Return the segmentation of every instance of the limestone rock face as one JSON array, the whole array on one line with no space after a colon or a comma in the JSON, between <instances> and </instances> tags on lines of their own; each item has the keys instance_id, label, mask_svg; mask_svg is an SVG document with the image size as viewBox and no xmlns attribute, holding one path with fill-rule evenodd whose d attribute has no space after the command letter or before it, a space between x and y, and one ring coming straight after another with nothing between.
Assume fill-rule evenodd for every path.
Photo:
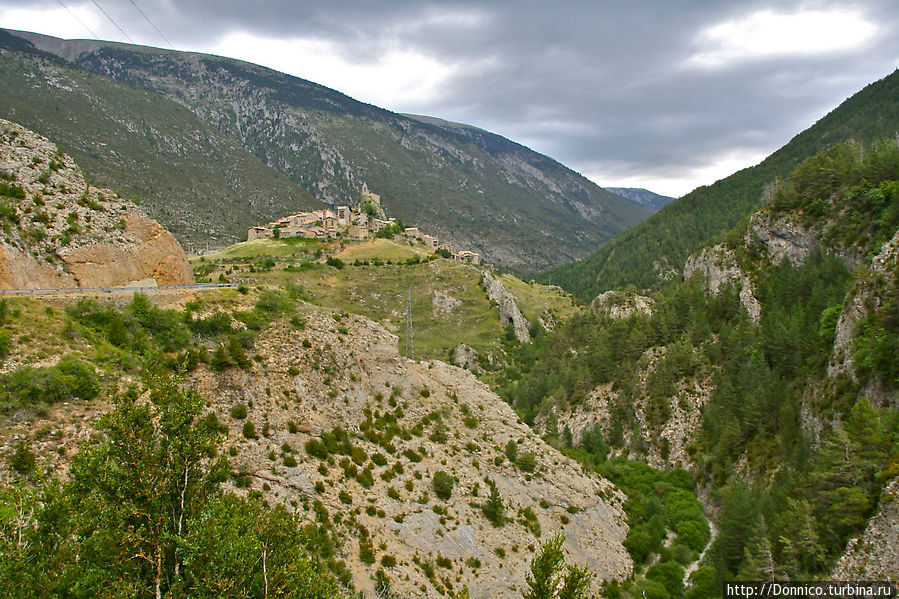
<instances>
[{"instance_id":1,"label":"limestone rock face","mask_svg":"<svg viewBox=\"0 0 899 599\"><path fill-rule=\"evenodd\" d=\"M46 139L16 124L0 119L0 173L6 192L1 194L3 235L0 241L0 289L117 287L131 285L168 285L191 284L195 281L184 251L171 233L142 213L136 205L119 197L113 191L89 186L75 163Z\"/></svg>"},{"instance_id":2,"label":"limestone rock face","mask_svg":"<svg viewBox=\"0 0 899 599\"><path fill-rule=\"evenodd\" d=\"M883 294L873 292L870 284L861 278L855 285L844 304L835 329L834 347L828 367L828 376L834 377L840 374L848 374L854 377L854 366L850 351L857 323L865 319L868 314L868 305L879 305ZM891 279L896 276L899 265L899 231L892 239L883 244L880 251L872 260L871 270L878 275Z\"/></svg>"},{"instance_id":3,"label":"limestone rock face","mask_svg":"<svg viewBox=\"0 0 899 599\"><path fill-rule=\"evenodd\" d=\"M707 283L709 291L716 294L726 285L734 284L740 287L740 300L752 320L756 323L760 323L761 307L754 294L754 286L751 280L738 264L732 251L728 249L723 245L718 245L710 248L706 248L687 259L684 269L684 278L689 280L695 273L700 273Z\"/></svg>"},{"instance_id":4,"label":"limestone rock face","mask_svg":"<svg viewBox=\"0 0 899 599\"><path fill-rule=\"evenodd\" d=\"M591 309L594 313L607 315L615 319L623 319L639 313L649 315L653 313L654 300L649 297L631 293L615 291L607 291L596 297L591 304Z\"/></svg>"},{"instance_id":5,"label":"limestone rock face","mask_svg":"<svg viewBox=\"0 0 899 599\"><path fill-rule=\"evenodd\" d=\"M513 326L515 337L522 343L530 343L529 323L521 313L512 294L505 288L501 282L493 277L488 271L484 269L482 277L482 283L490 300L495 301L499 307L501 324L506 327L510 322Z\"/></svg>"},{"instance_id":6,"label":"limestone rock face","mask_svg":"<svg viewBox=\"0 0 899 599\"><path fill-rule=\"evenodd\" d=\"M849 541L845 553L838 561L831 575L831 580L886 580L899 583L899 480L893 480L882 492L879 510L869 521L862 535Z\"/></svg>"},{"instance_id":7,"label":"limestone rock face","mask_svg":"<svg viewBox=\"0 0 899 599\"><path fill-rule=\"evenodd\" d=\"M478 354L476 350L467 344L461 344L453 350L453 363L457 366L476 373L480 373L484 371L479 364L478 359Z\"/></svg>"},{"instance_id":8,"label":"limestone rock face","mask_svg":"<svg viewBox=\"0 0 899 599\"><path fill-rule=\"evenodd\" d=\"M175 238L158 223L138 212L129 212L123 217L125 224L124 235L130 238L131 244L120 244L110 242L70 249L65 248L57 252L69 271L83 286L100 287L116 286L141 281L152 280L158 285L193 284L193 274L183 250Z\"/></svg>"},{"instance_id":9,"label":"limestone rock face","mask_svg":"<svg viewBox=\"0 0 899 599\"><path fill-rule=\"evenodd\" d=\"M786 258L794 267L803 264L806 259L818 246L817 238L814 234L799 223L786 217L775 218L767 212L761 211L752 215L745 241L748 247L759 244L765 248L774 264L779 264Z\"/></svg>"}]
</instances>

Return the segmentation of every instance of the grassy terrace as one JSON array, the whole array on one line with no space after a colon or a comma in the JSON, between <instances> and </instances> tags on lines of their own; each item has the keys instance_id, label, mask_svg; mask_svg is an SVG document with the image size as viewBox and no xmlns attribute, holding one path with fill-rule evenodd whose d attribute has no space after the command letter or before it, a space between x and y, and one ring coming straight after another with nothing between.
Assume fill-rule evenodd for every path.
<instances>
[{"instance_id":1,"label":"grassy terrace","mask_svg":"<svg viewBox=\"0 0 899 599\"><path fill-rule=\"evenodd\" d=\"M480 269L435 257L423 245L376 239L360 243L337 240L326 241L290 238L259 240L237 244L218 253L191 260L199 279L217 281L224 279L280 287L290 283L300 283L309 302L337 311L361 314L380 323L397 336L401 352L405 351L407 291L411 288L416 357L448 360L455 346L465 343L479 350L495 346L505 333L499 322L497 307L490 302L480 284ZM502 281L516 297L524 314L533 322L548 309L561 321L577 311L570 297L551 287L526 283L508 275L502 275ZM344 266L325 264L326 255L339 259Z\"/></svg>"}]
</instances>

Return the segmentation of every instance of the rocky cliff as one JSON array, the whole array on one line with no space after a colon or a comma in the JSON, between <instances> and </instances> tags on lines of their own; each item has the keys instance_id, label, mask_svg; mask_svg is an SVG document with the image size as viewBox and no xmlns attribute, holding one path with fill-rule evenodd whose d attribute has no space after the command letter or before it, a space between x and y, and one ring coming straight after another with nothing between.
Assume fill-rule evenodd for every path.
<instances>
[{"instance_id":1,"label":"rocky cliff","mask_svg":"<svg viewBox=\"0 0 899 599\"><path fill-rule=\"evenodd\" d=\"M844 554L837 563L830 576L830 580L887 580L899 583L899 480L894 480L882 491L879 510L869 521L862 535L849 541Z\"/></svg>"},{"instance_id":2,"label":"rocky cliff","mask_svg":"<svg viewBox=\"0 0 899 599\"><path fill-rule=\"evenodd\" d=\"M482 284L486 291L488 298L499 306L500 316L500 321L503 326L512 325L516 339L523 344L531 341L529 332L530 324L523 316L516 303L514 296L504 287L502 283L491 275L488 271L484 270L482 274Z\"/></svg>"},{"instance_id":3,"label":"rocky cliff","mask_svg":"<svg viewBox=\"0 0 899 599\"><path fill-rule=\"evenodd\" d=\"M138 207L109 190L89 185L77 165L48 140L14 123L0 119L0 217L3 229L0 241L0 289L38 288L87 288L137 285L173 285L194 283L193 274L183 249L168 231L142 213Z\"/></svg>"},{"instance_id":4,"label":"rocky cliff","mask_svg":"<svg viewBox=\"0 0 899 599\"><path fill-rule=\"evenodd\" d=\"M684 268L684 278L688 279L699 273L706 282L709 291L714 294L719 293L725 286L732 285L738 287L740 291L740 300L750 317L755 323L759 323L761 316L761 307L755 296L753 282L740 266L735 257L733 251L722 244L710 248L706 248L688 258Z\"/></svg>"},{"instance_id":5,"label":"rocky cliff","mask_svg":"<svg viewBox=\"0 0 899 599\"><path fill-rule=\"evenodd\" d=\"M638 314L651 315L655 301L651 298L634 293L615 291L608 291L597 296L591 303L591 310L597 314L604 314L614 319L623 318L628 318L633 315Z\"/></svg>"}]
</instances>

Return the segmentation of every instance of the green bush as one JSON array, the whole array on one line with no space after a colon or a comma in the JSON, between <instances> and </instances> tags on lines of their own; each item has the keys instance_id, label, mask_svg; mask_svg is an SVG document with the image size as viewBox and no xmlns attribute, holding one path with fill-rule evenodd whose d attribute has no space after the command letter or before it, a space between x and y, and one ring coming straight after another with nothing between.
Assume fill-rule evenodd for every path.
<instances>
[{"instance_id":1,"label":"green bush","mask_svg":"<svg viewBox=\"0 0 899 599\"><path fill-rule=\"evenodd\" d=\"M253 422L248 420L244 424L242 429L242 433L245 438L252 439L258 439L258 437L255 426Z\"/></svg>"},{"instance_id":2,"label":"green bush","mask_svg":"<svg viewBox=\"0 0 899 599\"><path fill-rule=\"evenodd\" d=\"M326 446L320 441L316 439L309 439L304 446L305 449L308 455L323 460L327 459L329 455L329 452Z\"/></svg>"},{"instance_id":3,"label":"green bush","mask_svg":"<svg viewBox=\"0 0 899 599\"><path fill-rule=\"evenodd\" d=\"M241 403L237 403L231 408L230 412L232 417L239 420L245 419L247 416L247 408L245 404Z\"/></svg>"},{"instance_id":4,"label":"green bush","mask_svg":"<svg viewBox=\"0 0 899 599\"><path fill-rule=\"evenodd\" d=\"M680 597L683 592L683 584L684 570L679 564L673 561L667 561L652 566L647 572L646 577L648 579L657 581L664 585L670 596L675 597Z\"/></svg>"},{"instance_id":5,"label":"green bush","mask_svg":"<svg viewBox=\"0 0 899 599\"><path fill-rule=\"evenodd\" d=\"M433 477L433 485L434 491L437 497L445 501L450 499L455 481L453 477L444 471L436 471Z\"/></svg>"},{"instance_id":6,"label":"green bush","mask_svg":"<svg viewBox=\"0 0 899 599\"><path fill-rule=\"evenodd\" d=\"M536 455L532 452L525 452L518 455L515 463L523 472L533 472L536 467Z\"/></svg>"},{"instance_id":7,"label":"green bush","mask_svg":"<svg viewBox=\"0 0 899 599\"><path fill-rule=\"evenodd\" d=\"M50 404L73 399L92 400L100 394L100 381L92 365L70 355L62 358L56 365L48 367L37 367L23 366L0 378L6 400L25 405L33 405L43 402Z\"/></svg>"},{"instance_id":8,"label":"green bush","mask_svg":"<svg viewBox=\"0 0 899 599\"><path fill-rule=\"evenodd\" d=\"M23 439L16 444L15 450L9 459L10 467L16 472L22 475L28 475L35 471L37 467L37 459L28 442Z\"/></svg>"}]
</instances>

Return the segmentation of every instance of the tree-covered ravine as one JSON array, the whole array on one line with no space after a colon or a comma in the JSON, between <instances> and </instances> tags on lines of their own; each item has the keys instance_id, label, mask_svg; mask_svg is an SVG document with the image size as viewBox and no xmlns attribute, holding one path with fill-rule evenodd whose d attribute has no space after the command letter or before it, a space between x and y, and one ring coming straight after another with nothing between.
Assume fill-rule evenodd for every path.
<instances>
[{"instance_id":1,"label":"tree-covered ravine","mask_svg":"<svg viewBox=\"0 0 899 599\"><path fill-rule=\"evenodd\" d=\"M732 282L711 294L702 275L670 283L652 297L652 309L613 316L597 307L559 325L552 334L538 329L531 345L510 346L510 365L497 377L499 393L554 444L613 481L628 493L629 534L626 544L636 564L651 565L620 591L616 585L606 596L719 597L724 580L806 580L826 576L852 536L858 536L878 506L884 485L899 474L899 366L899 287L895 261L875 270L870 263L899 227L899 149L893 140L866 147L851 143L838 145L801 163L792 174L768 187L765 210L771 219L784 218L816 233L819 244L801 264L773 263L764 248L749 242L750 219L716 241L747 276L762 313L756 324L741 301L739 282ZM708 389L696 430L685 430L686 470L653 470L638 462L653 453L668 462L669 439L660 436L685 388ZM720 531L685 587L676 573L697 558L710 534L701 514L681 501L679 490L702 496ZM856 298L865 306L844 356L833 355L840 312L849 310ZM607 419L573 435L568 423L596 408L590 394L605 388ZM632 304L637 290L633 287L612 293L612 299ZM849 359L851 368L828 373L829 363ZM691 538L677 527L690 527Z\"/></svg>"}]
</instances>

